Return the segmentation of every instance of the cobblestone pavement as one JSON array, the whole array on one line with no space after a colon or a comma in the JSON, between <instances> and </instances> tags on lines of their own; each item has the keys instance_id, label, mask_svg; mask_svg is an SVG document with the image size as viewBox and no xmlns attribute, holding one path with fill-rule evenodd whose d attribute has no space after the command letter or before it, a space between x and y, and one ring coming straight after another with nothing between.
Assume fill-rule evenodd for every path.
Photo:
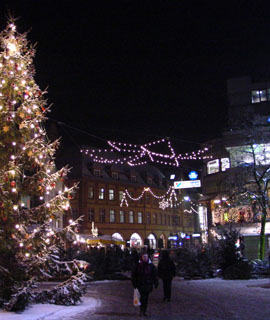
<instances>
[{"instance_id":1,"label":"cobblestone pavement","mask_svg":"<svg viewBox=\"0 0 270 320\"><path fill-rule=\"evenodd\" d=\"M161 320L222 320L226 319L239 320L255 320L270 319L270 279L225 281L220 279L200 280L187 281L189 280L174 279L173 283L172 294L172 301L167 303L162 302L163 295L161 281L158 289L154 289L149 299L148 316L149 319ZM145 317L139 317L139 308L133 307L132 303L133 289L130 281L118 281L114 282L104 282L90 283L87 293L88 296L101 300L102 305L93 312L78 314L76 320L114 320L145 319Z\"/></svg>"}]
</instances>

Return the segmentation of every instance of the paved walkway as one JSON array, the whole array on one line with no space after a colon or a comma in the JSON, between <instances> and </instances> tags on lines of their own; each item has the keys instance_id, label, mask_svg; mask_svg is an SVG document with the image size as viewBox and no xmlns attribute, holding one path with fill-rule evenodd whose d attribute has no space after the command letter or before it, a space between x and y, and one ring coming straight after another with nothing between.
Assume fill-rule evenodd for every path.
<instances>
[{"instance_id":1,"label":"paved walkway","mask_svg":"<svg viewBox=\"0 0 270 320\"><path fill-rule=\"evenodd\" d=\"M270 319L270 279L225 281L220 279L200 280L186 281L188 280L175 279L173 282L172 301L168 303L162 303L163 294L161 280L159 288L154 290L149 299L148 318L158 320L223 320L227 319L234 320L255 320ZM87 293L88 296L101 300L101 306L94 311L79 314L73 319L82 320L131 320L142 319L145 317L139 317L139 308L133 307L132 302L133 290L130 281L118 281L114 282L97 282L90 283Z\"/></svg>"}]
</instances>

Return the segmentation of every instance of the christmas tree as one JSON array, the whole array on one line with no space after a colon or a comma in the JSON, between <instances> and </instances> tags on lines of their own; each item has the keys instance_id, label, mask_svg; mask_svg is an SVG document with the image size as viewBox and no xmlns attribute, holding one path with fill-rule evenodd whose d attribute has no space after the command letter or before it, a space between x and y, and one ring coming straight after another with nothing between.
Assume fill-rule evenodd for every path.
<instances>
[{"instance_id":1,"label":"christmas tree","mask_svg":"<svg viewBox=\"0 0 270 320\"><path fill-rule=\"evenodd\" d=\"M54 155L60 141L49 142L43 124L48 110L44 96L45 92L41 91L34 79L33 58L35 54L34 47L29 44L25 34L18 34L13 19L10 19L6 28L0 35L0 203L0 306L11 311L23 310L30 301L38 301L69 305L77 303L81 297L85 276L81 271L83 266L81 261L64 261L59 258L61 247L66 244L67 237L71 241L75 234L77 221L72 223L65 228L57 229L53 227L53 222L61 217L64 211L68 210L70 196L75 186L68 188L59 186L68 172L67 166L57 171L54 162ZM39 281L47 280L63 270L71 276L68 280L49 291L37 292L33 289Z\"/></svg>"}]
</instances>

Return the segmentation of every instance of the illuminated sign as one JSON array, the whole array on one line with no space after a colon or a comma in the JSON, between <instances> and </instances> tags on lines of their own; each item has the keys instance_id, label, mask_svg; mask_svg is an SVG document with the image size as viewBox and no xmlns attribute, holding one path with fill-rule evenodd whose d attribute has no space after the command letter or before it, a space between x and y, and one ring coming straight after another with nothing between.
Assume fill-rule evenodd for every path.
<instances>
[{"instance_id":1,"label":"illuminated sign","mask_svg":"<svg viewBox=\"0 0 270 320\"><path fill-rule=\"evenodd\" d=\"M196 180L198 177L198 173L195 171L190 171L188 176L190 180Z\"/></svg>"},{"instance_id":2,"label":"illuminated sign","mask_svg":"<svg viewBox=\"0 0 270 320\"><path fill-rule=\"evenodd\" d=\"M178 181L174 182L174 188L177 189L194 188L202 187L201 186L201 181L199 180L189 180L185 181Z\"/></svg>"},{"instance_id":3,"label":"illuminated sign","mask_svg":"<svg viewBox=\"0 0 270 320\"><path fill-rule=\"evenodd\" d=\"M172 236L168 237L168 240L177 240L179 238L176 236Z\"/></svg>"}]
</instances>

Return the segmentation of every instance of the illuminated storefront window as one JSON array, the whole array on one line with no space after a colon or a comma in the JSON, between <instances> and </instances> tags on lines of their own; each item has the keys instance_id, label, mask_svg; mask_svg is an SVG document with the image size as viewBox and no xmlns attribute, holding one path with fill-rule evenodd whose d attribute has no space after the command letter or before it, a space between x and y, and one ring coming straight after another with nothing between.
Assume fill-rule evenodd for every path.
<instances>
[{"instance_id":1,"label":"illuminated storefront window","mask_svg":"<svg viewBox=\"0 0 270 320\"><path fill-rule=\"evenodd\" d=\"M207 173L209 174L213 174L219 172L219 160L217 159L210 161L207 163Z\"/></svg>"},{"instance_id":2,"label":"illuminated storefront window","mask_svg":"<svg viewBox=\"0 0 270 320\"><path fill-rule=\"evenodd\" d=\"M221 171L225 171L230 168L230 163L229 158L221 158Z\"/></svg>"}]
</instances>

